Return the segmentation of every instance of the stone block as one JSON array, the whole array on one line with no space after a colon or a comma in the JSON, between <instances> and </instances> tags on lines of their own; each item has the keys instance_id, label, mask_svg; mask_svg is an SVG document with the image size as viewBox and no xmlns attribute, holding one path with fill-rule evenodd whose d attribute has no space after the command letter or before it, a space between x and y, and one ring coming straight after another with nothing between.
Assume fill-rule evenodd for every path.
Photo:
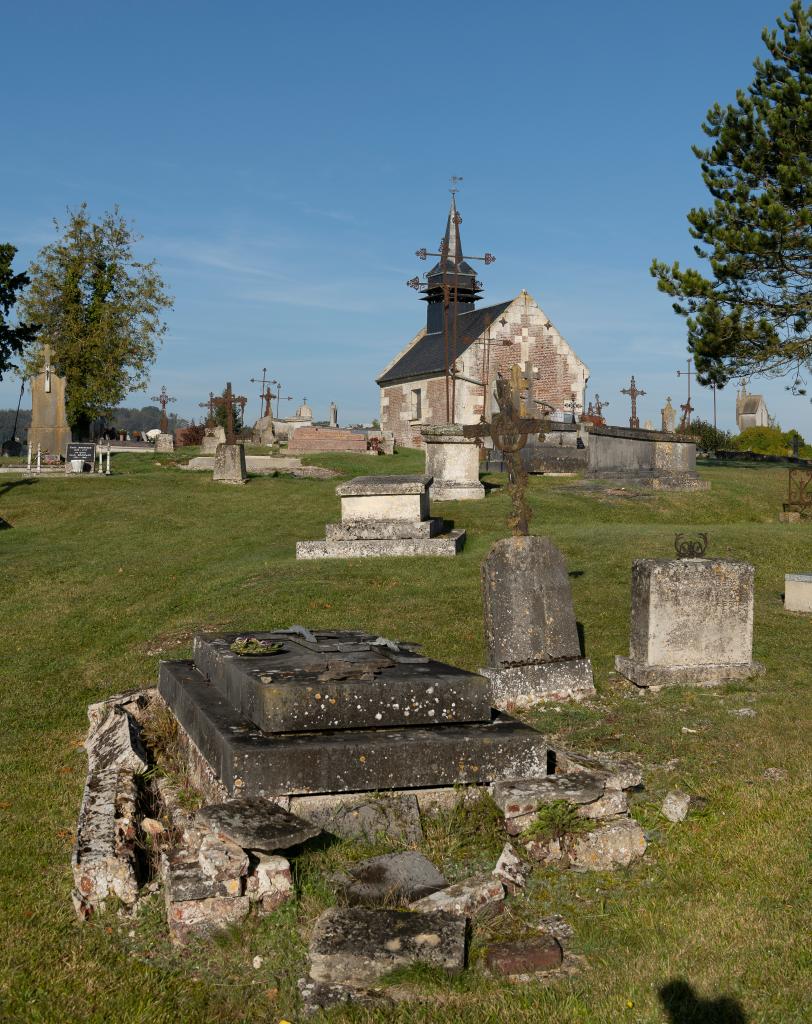
<instances>
[{"instance_id":1,"label":"stone block","mask_svg":"<svg viewBox=\"0 0 812 1024\"><path fill-rule=\"evenodd\" d=\"M504 815L506 829L510 835L518 835L531 824L540 808L558 801L565 801L581 808L596 804L600 807L605 794L605 784L602 778L583 775L568 776L556 774L534 778L503 780L498 781L491 787L492 798ZM622 797L622 791L610 791Z\"/></svg>"},{"instance_id":2,"label":"stone block","mask_svg":"<svg viewBox=\"0 0 812 1024\"><path fill-rule=\"evenodd\" d=\"M787 611L806 613L812 613L812 572L803 574L785 574L785 585L784 606Z\"/></svg>"},{"instance_id":3,"label":"stone block","mask_svg":"<svg viewBox=\"0 0 812 1024\"><path fill-rule=\"evenodd\" d=\"M243 878L247 874L248 864L248 856L240 846L223 835L209 834L202 839L198 855L198 860L203 872L215 881L220 882L231 881Z\"/></svg>"},{"instance_id":4,"label":"stone block","mask_svg":"<svg viewBox=\"0 0 812 1024\"><path fill-rule=\"evenodd\" d=\"M229 794L271 798L292 794L354 792L448 786L471 783L487 784L495 779L533 777L546 773L547 740L532 728L504 714L496 712L490 722L397 728L363 729L312 733L266 735L248 722L190 662L178 661L160 664L159 690L192 742Z\"/></svg>"},{"instance_id":5,"label":"stone block","mask_svg":"<svg viewBox=\"0 0 812 1024\"><path fill-rule=\"evenodd\" d=\"M508 538L494 543L482 565L482 589L489 668L483 672L492 679L494 705L527 707L541 700L569 696L581 697L594 693L591 664L582 656L566 564L561 553L548 537L527 536Z\"/></svg>"},{"instance_id":6,"label":"stone block","mask_svg":"<svg viewBox=\"0 0 812 1024\"><path fill-rule=\"evenodd\" d=\"M175 447L174 442L174 435L167 433L159 433L155 440L155 452L173 452Z\"/></svg>"},{"instance_id":7,"label":"stone block","mask_svg":"<svg viewBox=\"0 0 812 1024\"><path fill-rule=\"evenodd\" d=\"M559 941L551 935L542 935L519 941L495 943L490 945L485 952L485 964L490 972L511 978L539 974L559 968L563 961L563 950Z\"/></svg>"},{"instance_id":8,"label":"stone block","mask_svg":"<svg viewBox=\"0 0 812 1024\"><path fill-rule=\"evenodd\" d=\"M297 846L321 834L321 828L289 812L273 802L264 799L243 797L223 803L206 805L198 810L196 818L218 834L244 850L260 851L271 853Z\"/></svg>"},{"instance_id":9,"label":"stone block","mask_svg":"<svg viewBox=\"0 0 812 1024\"><path fill-rule=\"evenodd\" d=\"M439 911L467 918L502 909L501 905L504 899L504 887L500 879L489 873L470 878L440 890L411 903L410 910L427 913Z\"/></svg>"},{"instance_id":10,"label":"stone block","mask_svg":"<svg viewBox=\"0 0 812 1024\"><path fill-rule=\"evenodd\" d=\"M211 453L215 452L218 446L225 443L226 439L225 430L223 427L217 426L215 427L208 427L205 429L202 443L202 451L205 453Z\"/></svg>"},{"instance_id":11,"label":"stone block","mask_svg":"<svg viewBox=\"0 0 812 1024\"><path fill-rule=\"evenodd\" d=\"M257 904L262 912L267 914L294 898L295 893L289 860L281 856L261 853L252 854L250 872L246 882L246 894L251 902Z\"/></svg>"},{"instance_id":12,"label":"stone block","mask_svg":"<svg viewBox=\"0 0 812 1024\"><path fill-rule=\"evenodd\" d=\"M219 444L215 450L213 477L214 481L232 484L244 484L247 478L244 449L243 445L235 444Z\"/></svg>"},{"instance_id":13,"label":"stone block","mask_svg":"<svg viewBox=\"0 0 812 1024\"><path fill-rule=\"evenodd\" d=\"M406 520L416 522L427 519L429 515L429 487L431 480L430 476L407 475L398 476L388 475L378 475L356 478L338 486L335 493L341 500L341 522L393 520Z\"/></svg>"},{"instance_id":14,"label":"stone block","mask_svg":"<svg viewBox=\"0 0 812 1024\"><path fill-rule=\"evenodd\" d=\"M483 721L490 721L491 711L489 682L480 676L403 650L395 652L383 645L371 646L374 635L344 632L331 644L319 633L319 645L326 650L310 649L284 633L259 633L253 635L282 642L285 650L270 656L240 656L229 649L235 635L195 637L194 663L241 714L265 733L313 732L323 730ZM341 652L340 647L357 648Z\"/></svg>"},{"instance_id":15,"label":"stone block","mask_svg":"<svg viewBox=\"0 0 812 1024\"><path fill-rule=\"evenodd\" d=\"M433 478L430 490L431 500L476 500L484 498L485 492L479 478L480 458L480 449L475 440L464 436L462 424L443 424L422 427L420 432L426 450L426 474Z\"/></svg>"},{"instance_id":16,"label":"stone block","mask_svg":"<svg viewBox=\"0 0 812 1024\"><path fill-rule=\"evenodd\" d=\"M569 864L572 869L580 871L593 870L610 870L616 867L626 867L642 857L647 847L647 843L641 826L631 818L621 818L582 836L576 837L568 850Z\"/></svg>"},{"instance_id":17,"label":"stone block","mask_svg":"<svg viewBox=\"0 0 812 1024\"><path fill-rule=\"evenodd\" d=\"M531 871L531 865L521 859L514 848L510 843L506 843L497 861L492 873L504 886L508 893L515 893L525 887L527 878Z\"/></svg>"},{"instance_id":18,"label":"stone block","mask_svg":"<svg viewBox=\"0 0 812 1024\"><path fill-rule=\"evenodd\" d=\"M666 795L661 808L661 813L670 821L676 823L685 820L691 810L696 810L706 806L707 802L704 798L691 795L678 790L672 790Z\"/></svg>"},{"instance_id":19,"label":"stone block","mask_svg":"<svg viewBox=\"0 0 812 1024\"><path fill-rule=\"evenodd\" d=\"M752 659L754 567L746 563L714 559L643 559L634 561L632 571L632 600L629 657L616 657L616 670L638 686L685 685L710 685L763 673L764 667Z\"/></svg>"},{"instance_id":20,"label":"stone block","mask_svg":"<svg viewBox=\"0 0 812 1024\"><path fill-rule=\"evenodd\" d=\"M367 439L365 434L335 427L317 427L308 425L299 427L291 434L288 444L288 451L305 452L336 451L367 452Z\"/></svg>"},{"instance_id":21,"label":"stone block","mask_svg":"<svg viewBox=\"0 0 812 1024\"><path fill-rule=\"evenodd\" d=\"M355 541L299 541L296 545L296 559L318 559L333 558L338 559L380 557L402 557L425 556L453 557L461 551L465 543L466 531L461 529L455 529L430 539L359 540Z\"/></svg>"},{"instance_id":22,"label":"stone block","mask_svg":"<svg viewBox=\"0 0 812 1024\"><path fill-rule=\"evenodd\" d=\"M379 906L413 902L445 888L447 883L444 877L426 857L414 850L401 853L390 853L357 862L348 867L345 873L334 875L332 879L349 905Z\"/></svg>"},{"instance_id":23,"label":"stone block","mask_svg":"<svg viewBox=\"0 0 812 1024\"><path fill-rule=\"evenodd\" d=\"M216 898L237 897L243 895L243 879L241 875L225 879L217 879L204 869L198 860L189 859L185 851L177 851L168 856L162 871L164 882L167 907L180 903Z\"/></svg>"},{"instance_id":24,"label":"stone block","mask_svg":"<svg viewBox=\"0 0 812 1024\"><path fill-rule=\"evenodd\" d=\"M661 490L704 490L709 488L709 483L698 478L696 471L696 442L692 436L620 427L591 425L589 429L588 468L589 475L644 485Z\"/></svg>"},{"instance_id":25,"label":"stone block","mask_svg":"<svg viewBox=\"0 0 812 1024\"><path fill-rule=\"evenodd\" d=\"M326 541L333 541L402 540L413 540L428 539L436 536L442 532L445 523L439 517L417 521L396 519L390 520L350 520L340 523L328 523L325 527Z\"/></svg>"},{"instance_id":26,"label":"stone block","mask_svg":"<svg viewBox=\"0 0 812 1024\"><path fill-rule=\"evenodd\" d=\"M172 940L177 943L185 943L193 935L201 936L210 935L241 923L249 915L250 903L247 896L233 897L219 897L170 903L167 907L167 919Z\"/></svg>"},{"instance_id":27,"label":"stone block","mask_svg":"<svg viewBox=\"0 0 812 1024\"><path fill-rule=\"evenodd\" d=\"M462 972L465 962L465 919L454 915L442 913L419 913L390 910L373 910L362 908L332 908L323 913L315 923L309 947L310 978L320 984L349 986L358 989L368 988L394 969L422 963L452 973Z\"/></svg>"},{"instance_id":28,"label":"stone block","mask_svg":"<svg viewBox=\"0 0 812 1024\"><path fill-rule=\"evenodd\" d=\"M363 838L373 841L382 835L402 845L411 847L420 844L424 840L417 797L414 793L383 794L365 797L353 794L295 797L292 801L292 808L298 809L326 832L347 839Z\"/></svg>"}]
</instances>

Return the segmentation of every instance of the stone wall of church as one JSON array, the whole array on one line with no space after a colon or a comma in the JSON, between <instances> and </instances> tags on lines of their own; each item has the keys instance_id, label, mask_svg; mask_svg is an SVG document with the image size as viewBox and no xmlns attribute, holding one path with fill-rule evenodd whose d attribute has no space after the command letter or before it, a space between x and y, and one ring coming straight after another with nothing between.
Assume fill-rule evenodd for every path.
<instances>
[{"instance_id":1,"label":"stone wall of church","mask_svg":"<svg viewBox=\"0 0 812 1024\"><path fill-rule=\"evenodd\" d=\"M458 379L456 387L455 420L460 423L474 423L480 420L484 406L487 420L495 408L493 393L497 375L509 376L512 367L518 364L533 381L533 395L536 400L550 403L556 409L569 414L573 392L578 403L582 403L589 372L529 293L521 292L490 330L490 340L479 339L457 360L458 373L485 386ZM381 427L394 433L396 445L411 447L421 446L420 425L446 423L445 377L441 375L381 387ZM489 397L483 401L483 392Z\"/></svg>"}]
</instances>

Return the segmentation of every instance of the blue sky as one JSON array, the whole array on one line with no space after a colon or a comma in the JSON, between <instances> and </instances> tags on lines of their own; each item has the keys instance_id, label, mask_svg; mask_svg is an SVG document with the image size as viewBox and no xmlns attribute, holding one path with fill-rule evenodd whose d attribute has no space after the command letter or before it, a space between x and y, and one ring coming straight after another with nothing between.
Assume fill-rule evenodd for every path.
<instances>
[{"instance_id":1,"label":"blue sky","mask_svg":"<svg viewBox=\"0 0 812 1024\"><path fill-rule=\"evenodd\" d=\"M690 144L699 140L702 117L714 101L726 102L752 78L752 59L763 51L759 32L789 4L733 0L684 0L680 3L528 2L437 4L226 2L46 3L33 1L4 10L1 45L9 107L0 163L0 240L17 244L20 267L54 236L52 220L84 200L99 214L116 202L144 237L138 255L156 259L176 303L149 388L127 400L141 406L166 383L182 416L199 416L198 403L228 380L253 399L247 417L259 414L255 387L247 382L265 367L298 402L305 395L320 418L335 399L342 423L377 416L376 375L423 323L425 309L404 281L427 268L412 255L419 246L437 246L447 213L449 175L464 176L459 202L464 249L495 252L498 262L482 271L487 302L530 291L591 370L590 392L609 399L609 420L626 423L629 402L618 393L633 372L646 393L639 414L657 423L666 395L684 401L685 330L647 272L652 257L692 261L685 212L707 200ZM771 382L757 385L784 429L794 425L812 437L812 405ZM719 393L719 425L733 427L734 388ZM0 406L15 405L19 385L10 377L0 383ZM700 415L711 418L710 393L693 401Z\"/></svg>"}]
</instances>

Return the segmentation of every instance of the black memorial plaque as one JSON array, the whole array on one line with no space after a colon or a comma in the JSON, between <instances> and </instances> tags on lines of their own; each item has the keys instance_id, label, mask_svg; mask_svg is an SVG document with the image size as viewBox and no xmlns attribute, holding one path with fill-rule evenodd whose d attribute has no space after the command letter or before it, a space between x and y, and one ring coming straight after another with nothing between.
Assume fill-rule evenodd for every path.
<instances>
[{"instance_id":1,"label":"black memorial plaque","mask_svg":"<svg viewBox=\"0 0 812 1024\"><path fill-rule=\"evenodd\" d=\"M96 455L96 445L93 443L80 443L72 442L67 445L66 454L66 460L69 464L70 460L79 459L93 467Z\"/></svg>"}]
</instances>

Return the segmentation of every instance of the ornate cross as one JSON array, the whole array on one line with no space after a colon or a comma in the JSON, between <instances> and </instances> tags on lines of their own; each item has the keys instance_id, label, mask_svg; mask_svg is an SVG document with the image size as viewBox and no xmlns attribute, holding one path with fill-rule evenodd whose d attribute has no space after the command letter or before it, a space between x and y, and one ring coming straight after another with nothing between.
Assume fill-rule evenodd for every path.
<instances>
[{"instance_id":1,"label":"ornate cross","mask_svg":"<svg viewBox=\"0 0 812 1024\"><path fill-rule=\"evenodd\" d=\"M512 515L508 521L514 536L527 536L531 513L526 497L528 476L521 459L521 453L530 435L536 435L543 441L547 420L523 416L519 408L521 400L518 391L514 390L510 381L500 377L496 381L496 401L500 411L492 416L490 423L486 423L483 419L480 423L462 426L464 436L476 439L478 445L482 446L484 436L490 436L495 446L504 454L508 467L508 487L512 503Z\"/></svg>"},{"instance_id":2,"label":"ornate cross","mask_svg":"<svg viewBox=\"0 0 812 1024\"><path fill-rule=\"evenodd\" d=\"M234 405L239 405L243 411L248 399L244 396L235 396L232 391L231 383L227 382L223 395L212 399L213 406L218 407L224 407L226 420L226 444L236 444L236 437L234 429Z\"/></svg>"},{"instance_id":3,"label":"ornate cross","mask_svg":"<svg viewBox=\"0 0 812 1024\"><path fill-rule=\"evenodd\" d=\"M609 401L601 401L599 395L597 392L594 397L594 403L592 403L594 410L594 414L598 417L602 417L602 410L610 404Z\"/></svg>"},{"instance_id":4,"label":"ornate cross","mask_svg":"<svg viewBox=\"0 0 812 1024\"><path fill-rule=\"evenodd\" d=\"M212 391L210 393L208 401L204 402L198 403L199 407L208 409L208 416L206 421L206 425L209 426L213 425L214 421L214 401L215 397Z\"/></svg>"},{"instance_id":5,"label":"ornate cross","mask_svg":"<svg viewBox=\"0 0 812 1024\"><path fill-rule=\"evenodd\" d=\"M577 410L582 407L582 403L578 402L575 392L571 392L571 398L563 403L565 409L569 409L572 413L573 419L575 423Z\"/></svg>"},{"instance_id":6,"label":"ornate cross","mask_svg":"<svg viewBox=\"0 0 812 1024\"><path fill-rule=\"evenodd\" d=\"M264 417L267 418L271 416L272 409L271 408L272 402L274 395L269 384L265 390L264 394L260 396L264 401Z\"/></svg>"},{"instance_id":7,"label":"ornate cross","mask_svg":"<svg viewBox=\"0 0 812 1024\"><path fill-rule=\"evenodd\" d=\"M263 366L262 373L263 375L261 380L253 378L250 379L250 383L259 383L261 386L259 395L261 402L261 416L262 414L262 402L265 401L265 410L264 415L268 417L269 413L268 411L267 386L272 382L266 379L267 368Z\"/></svg>"},{"instance_id":8,"label":"ornate cross","mask_svg":"<svg viewBox=\"0 0 812 1024\"><path fill-rule=\"evenodd\" d=\"M683 411L683 416L680 427L686 430L690 425L690 418L694 408L691 403L691 377L695 375L695 371L691 369L692 363L692 359L688 357L687 362L688 369L685 371L677 370L677 377L687 376L687 402L679 406Z\"/></svg>"},{"instance_id":9,"label":"ornate cross","mask_svg":"<svg viewBox=\"0 0 812 1024\"><path fill-rule=\"evenodd\" d=\"M160 429L162 433L167 433L169 425L166 413L166 407L168 403L176 401L176 399L168 394L166 387L163 385L158 396L152 396L151 401L159 402L161 409Z\"/></svg>"},{"instance_id":10,"label":"ornate cross","mask_svg":"<svg viewBox=\"0 0 812 1024\"><path fill-rule=\"evenodd\" d=\"M646 394L646 392L637 388L634 375L632 375L629 389L621 389L620 393L631 396L631 407L630 428L635 429L639 429L639 420L637 416L637 398Z\"/></svg>"}]
</instances>

